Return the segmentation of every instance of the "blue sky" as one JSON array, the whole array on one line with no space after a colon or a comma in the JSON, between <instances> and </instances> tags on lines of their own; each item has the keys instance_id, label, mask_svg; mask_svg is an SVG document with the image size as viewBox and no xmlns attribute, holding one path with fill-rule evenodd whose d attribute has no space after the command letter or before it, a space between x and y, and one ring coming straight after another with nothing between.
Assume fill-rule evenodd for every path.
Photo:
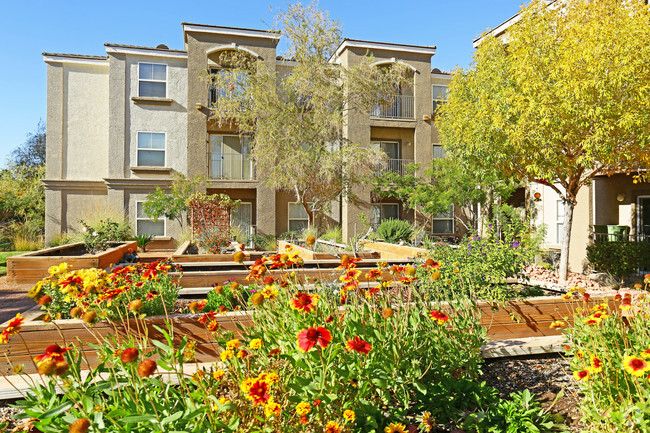
<instances>
[{"instance_id":1,"label":"blue sky","mask_svg":"<svg viewBox=\"0 0 650 433\"><path fill-rule=\"evenodd\" d=\"M70 53L104 55L104 42L152 46L163 43L172 48L183 49L181 21L208 24L265 29L274 21L271 7L282 7L286 2L248 0L222 1L122 1L64 0L57 2L36 0L28 2L6 1L0 19L0 52L4 61L0 73L1 103L0 108L0 166L4 165L9 152L25 141L27 133L35 130L39 119L46 119L46 80L42 52ZM319 5L342 23L345 38L423 45L435 45L438 49L431 66L449 70L456 66L467 67L471 61L473 39L488 28L496 26L517 12L522 0L469 0L387 1L321 0Z\"/></svg>"}]
</instances>

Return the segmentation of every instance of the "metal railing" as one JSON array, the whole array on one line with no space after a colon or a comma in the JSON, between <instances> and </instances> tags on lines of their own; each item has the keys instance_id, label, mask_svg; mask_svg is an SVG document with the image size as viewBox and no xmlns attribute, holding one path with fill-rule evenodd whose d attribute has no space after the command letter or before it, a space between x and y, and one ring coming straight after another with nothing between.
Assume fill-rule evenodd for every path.
<instances>
[{"instance_id":1,"label":"metal railing","mask_svg":"<svg viewBox=\"0 0 650 433\"><path fill-rule=\"evenodd\" d=\"M255 180L255 175L254 165L249 154L225 153L213 153L210 153L209 175L211 179L238 180Z\"/></svg>"},{"instance_id":2,"label":"metal railing","mask_svg":"<svg viewBox=\"0 0 650 433\"><path fill-rule=\"evenodd\" d=\"M401 175L405 175L407 171L406 168L409 165L414 163L414 160L408 159L389 159L379 165L378 170L381 173L391 172L396 173Z\"/></svg>"},{"instance_id":3,"label":"metal railing","mask_svg":"<svg viewBox=\"0 0 650 433\"><path fill-rule=\"evenodd\" d=\"M370 115L373 117L400 119L414 119L414 96L410 95L393 95L386 101L380 102L372 108Z\"/></svg>"},{"instance_id":4,"label":"metal railing","mask_svg":"<svg viewBox=\"0 0 650 433\"><path fill-rule=\"evenodd\" d=\"M245 108L247 104L246 105L246 100L239 90L236 87L232 88L220 86L210 85L208 89L208 93L209 105L211 107L216 104L219 99L225 98L239 101L240 108Z\"/></svg>"}]
</instances>

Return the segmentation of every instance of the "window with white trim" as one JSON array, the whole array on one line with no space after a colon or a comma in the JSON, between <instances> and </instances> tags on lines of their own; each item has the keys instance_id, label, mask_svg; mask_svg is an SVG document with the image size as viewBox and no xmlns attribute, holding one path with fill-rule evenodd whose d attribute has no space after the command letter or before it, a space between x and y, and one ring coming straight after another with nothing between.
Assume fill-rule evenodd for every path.
<instances>
[{"instance_id":1,"label":"window with white trim","mask_svg":"<svg viewBox=\"0 0 650 433\"><path fill-rule=\"evenodd\" d=\"M432 219L432 232L435 234L454 234L454 207L455 206L451 205L448 211L435 215Z\"/></svg>"},{"instance_id":2,"label":"window with white trim","mask_svg":"<svg viewBox=\"0 0 650 433\"><path fill-rule=\"evenodd\" d=\"M166 133L142 132L138 132L137 141L137 165L140 166L165 167Z\"/></svg>"},{"instance_id":3,"label":"window with white trim","mask_svg":"<svg viewBox=\"0 0 650 433\"><path fill-rule=\"evenodd\" d=\"M434 115L439 106L446 100L447 96L447 86L443 85L432 85L432 93L433 105L432 107Z\"/></svg>"},{"instance_id":4,"label":"window with white trim","mask_svg":"<svg viewBox=\"0 0 650 433\"><path fill-rule=\"evenodd\" d=\"M139 200L136 204L136 235L145 234L149 234L155 236L165 236L166 223L166 219L162 216L155 221L144 213L144 202Z\"/></svg>"},{"instance_id":5,"label":"window with white trim","mask_svg":"<svg viewBox=\"0 0 650 433\"><path fill-rule=\"evenodd\" d=\"M167 65L163 64L143 63L139 63L138 80L138 95L141 97L151 97L166 98L167 70Z\"/></svg>"},{"instance_id":6,"label":"window with white trim","mask_svg":"<svg viewBox=\"0 0 650 433\"><path fill-rule=\"evenodd\" d=\"M371 214L370 223L373 228L377 228L383 221L390 219L399 219L399 204L395 203L380 203L372 206L371 210Z\"/></svg>"},{"instance_id":7,"label":"window with white trim","mask_svg":"<svg viewBox=\"0 0 650 433\"><path fill-rule=\"evenodd\" d=\"M559 199L556 202L556 243L561 245L562 241L562 234L564 222L564 205L563 200Z\"/></svg>"},{"instance_id":8,"label":"window with white trim","mask_svg":"<svg viewBox=\"0 0 650 433\"><path fill-rule=\"evenodd\" d=\"M298 202L288 203L288 213L289 231L301 232L308 228L309 222L309 218L307 212L304 207L302 203Z\"/></svg>"}]
</instances>

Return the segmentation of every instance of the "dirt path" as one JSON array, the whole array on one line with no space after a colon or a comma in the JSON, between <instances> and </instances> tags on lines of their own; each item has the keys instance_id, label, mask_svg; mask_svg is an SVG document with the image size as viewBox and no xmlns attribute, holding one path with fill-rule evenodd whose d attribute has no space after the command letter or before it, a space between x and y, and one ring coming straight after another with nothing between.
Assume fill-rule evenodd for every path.
<instances>
[{"instance_id":1,"label":"dirt path","mask_svg":"<svg viewBox=\"0 0 650 433\"><path fill-rule=\"evenodd\" d=\"M31 284L10 284L5 275L0 278L0 324L15 316L17 313L26 311L36 305L34 301L26 295L27 293L32 286Z\"/></svg>"}]
</instances>

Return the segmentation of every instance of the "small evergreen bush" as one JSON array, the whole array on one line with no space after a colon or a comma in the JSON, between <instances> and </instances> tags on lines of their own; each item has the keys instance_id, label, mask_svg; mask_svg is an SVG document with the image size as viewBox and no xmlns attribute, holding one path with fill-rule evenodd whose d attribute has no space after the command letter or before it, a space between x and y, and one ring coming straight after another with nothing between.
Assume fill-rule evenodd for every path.
<instances>
[{"instance_id":1,"label":"small evergreen bush","mask_svg":"<svg viewBox=\"0 0 650 433\"><path fill-rule=\"evenodd\" d=\"M386 242L393 243L401 241L408 241L413 233L413 229L410 223L406 221L393 219L388 219L381 223L377 231L378 235L383 238Z\"/></svg>"},{"instance_id":2,"label":"small evergreen bush","mask_svg":"<svg viewBox=\"0 0 650 433\"><path fill-rule=\"evenodd\" d=\"M587 258L594 267L596 271L608 273L620 279L631 274L635 273L637 269L645 270L650 269L650 243L640 242L617 241L615 242L598 242L587 247Z\"/></svg>"}]
</instances>

